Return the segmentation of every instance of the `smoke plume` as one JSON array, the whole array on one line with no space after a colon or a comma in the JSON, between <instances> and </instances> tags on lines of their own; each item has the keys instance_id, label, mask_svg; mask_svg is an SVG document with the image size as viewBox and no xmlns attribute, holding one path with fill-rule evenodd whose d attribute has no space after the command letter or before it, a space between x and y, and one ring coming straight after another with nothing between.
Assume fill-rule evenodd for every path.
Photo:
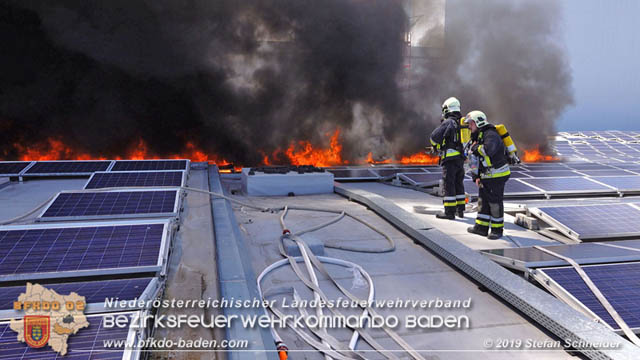
<instances>
[{"instance_id":1,"label":"smoke plume","mask_svg":"<svg viewBox=\"0 0 640 360\"><path fill-rule=\"evenodd\" d=\"M462 100L463 112L482 108L492 122L505 123L518 143L527 147L547 144L547 136L554 133L554 121L572 101L570 75L561 39L559 5L550 0L509 1L505 0L471 1L447 0L444 41L424 56L409 55L404 34L417 24L407 14L406 0L212 0L66 1L62 2L18 0L0 3L0 37L4 48L0 57L0 158L18 159L20 146L54 137L92 154L113 157L142 138L156 154L180 153L188 141L207 151L244 165L260 163L264 155L288 146L293 140L308 140L319 147L327 144L327 134L340 127L345 159L353 160L373 151L376 157L389 157L418 152L425 146L428 132L439 123L440 102L451 95ZM428 13L420 19L430 23L443 16L433 16L443 0L410 1ZM441 35L442 26L428 26L416 44L428 44Z\"/></svg>"}]
</instances>

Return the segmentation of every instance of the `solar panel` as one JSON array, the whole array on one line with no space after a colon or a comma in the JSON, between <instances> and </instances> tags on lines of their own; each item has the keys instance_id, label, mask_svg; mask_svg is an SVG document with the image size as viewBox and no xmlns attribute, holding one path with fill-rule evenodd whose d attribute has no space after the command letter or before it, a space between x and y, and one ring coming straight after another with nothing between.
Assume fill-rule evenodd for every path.
<instances>
[{"instance_id":1,"label":"solar panel","mask_svg":"<svg viewBox=\"0 0 640 360\"><path fill-rule=\"evenodd\" d=\"M146 171L169 170L188 170L188 160L117 160L111 170L112 171Z\"/></svg>"},{"instance_id":2,"label":"solar panel","mask_svg":"<svg viewBox=\"0 0 640 360\"><path fill-rule=\"evenodd\" d=\"M83 219L113 217L121 217L129 215L138 217L163 216L172 216L178 212L178 190L169 190L167 191L142 191L86 192L61 192L56 197L42 213L40 220L50 221L68 217L76 219Z\"/></svg>"},{"instance_id":3,"label":"solar panel","mask_svg":"<svg viewBox=\"0 0 640 360\"><path fill-rule=\"evenodd\" d=\"M28 166L32 162L0 162L0 176L16 176Z\"/></svg>"},{"instance_id":4,"label":"solar panel","mask_svg":"<svg viewBox=\"0 0 640 360\"><path fill-rule=\"evenodd\" d=\"M640 279L638 275L640 271L640 262L628 263L582 266L582 268L600 291L631 329L635 331L640 330ZM543 269L539 270L545 277L553 281L557 288L551 291L557 296L570 295L579 302L578 309L598 318L610 326L614 331L620 331L619 327L572 266L556 268Z\"/></svg>"},{"instance_id":5,"label":"solar panel","mask_svg":"<svg viewBox=\"0 0 640 360\"><path fill-rule=\"evenodd\" d=\"M402 173L397 175L399 178L415 186L432 186L437 185L442 178L442 174L434 173Z\"/></svg>"},{"instance_id":6,"label":"solar panel","mask_svg":"<svg viewBox=\"0 0 640 360\"><path fill-rule=\"evenodd\" d=\"M614 192L614 190L604 185L599 184L586 178L574 177L567 177L563 178L543 178L521 179L520 180L528 184L541 189L548 194L563 194L588 193L599 193Z\"/></svg>"},{"instance_id":7,"label":"solar panel","mask_svg":"<svg viewBox=\"0 0 640 360\"><path fill-rule=\"evenodd\" d=\"M111 161L38 161L25 172L25 175L63 175L67 174L72 175L83 175L90 174L97 171L106 171L111 164Z\"/></svg>"},{"instance_id":8,"label":"solar panel","mask_svg":"<svg viewBox=\"0 0 640 360\"><path fill-rule=\"evenodd\" d=\"M334 180L373 180L378 179L378 175L374 173L368 169L338 169L336 170L332 169L327 170L334 174Z\"/></svg>"},{"instance_id":9,"label":"solar panel","mask_svg":"<svg viewBox=\"0 0 640 360\"><path fill-rule=\"evenodd\" d=\"M632 173L624 170L616 169L611 169L609 170L580 170L580 173L582 173L588 176L623 176L636 175Z\"/></svg>"},{"instance_id":10,"label":"solar panel","mask_svg":"<svg viewBox=\"0 0 640 360\"><path fill-rule=\"evenodd\" d=\"M107 188L114 187L154 187L173 186L175 187L184 186L185 178L185 171L160 171L156 172L95 172L85 185L85 189Z\"/></svg>"},{"instance_id":11,"label":"solar panel","mask_svg":"<svg viewBox=\"0 0 640 360\"><path fill-rule=\"evenodd\" d=\"M575 239L582 240L604 238L613 238L635 236L640 236L640 210L632 205L627 203L622 204L591 205L542 207L529 209L532 214L541 218L546 222L556 225L558 230Z\"/></svg>"},{"instance_id":12,"label":"solar panel","mask_svg":"<svg viewBox=\"0 0 640 360\"><path fill-rule=\"evenodd\" d=\"M612 167L610 166L598 163L566 163L567 167L577 170L605 170L612 169Z\"/></svg>"},{"instance_id":13,"label":"solar panel","mask_svg":"<svg viewBox=\"0 0 640 360\"><path fill-rule=\"evenodd\" d=\"M576 177L583 176L571 170L555 170L543 171L533 170L526 173L531 177L537 178L556 177Z\"/></svg>"},{"instance_id":14,"label":"solar panel","mask_svg":"<svg viewBox=\"0 0 640 360\"><path fill-rule=\"evenodd\" d=\"M115 346L109 348L105 347L105 341L111 340L116 341L122 341L126 340L129 334L129 326L121 327L116 326L108 327L104 326L104 315L98 316L87 316L87 320L90 325L86 328L80 329L76 334L69 336L67 341L68 347L68 352L63 358L49 346L38 348L33 348L24 343L17 340L16 332L11 329L8 323L0 323L0 359L22 360L25 359L39 359L43 360L64 359L82 360L95 359L122 359L124 354L124 346L119 348Z\"/></svg>"},{"instance_id":15,"label":"solar panel","mask_svg":"<svg viewBox=\"0 0 640 360\"><path fill-rule=\"evenodd\" d=\"M505 197L538 196L544 195L543 192L528 185L522 182L518 179L509 179L505 185L505 189L504 193ZM465 190L469 195L474 196L478 196L479 192L478 187L472 180L465 180L464 182Z\"/></svg>"},{"instance_id":16,"label":"solar panel","mask_svg":"<svg viewBox=\"0 0 640 360\"><path fill-rule=\"evenodd\" d=\"M580 264L588 264L633 261L640 261L640 240L623 240L614 242L612 247L609 243L590 242L566 245L561 245L543 246L547 249L559 254L573 259ZM482 253L498 263L508 267L523 271L527 269L536 268L558 266L562 266L567 265L565 261L532 247L523 247L519 248L511 248L483 250ZM637 249L638 251L631 250L625 248Z\"/></svg>"},{"instance_id":17,"label":"solar panel","mask_svg":"<svg viewBox=\"0 0 640 360\"><path fill-rule=\"evenodd\" d=\"M121 300L132 300L140 298L151 282L154 278L147 278L122 279L63 283L43 284L47 289L51 289L59 294L67 294L74 292L84 297L87 304L99 303L103 304L106 298L117 298ZM0 287L0 310L13 310L13 301L16 301L21 293L25 292L26 285L17 286Z\"/></svg>"},{"instance_id":18,"label":"solar panel","mask_svg":"<svg viewBox=\"0 0 640 360\"><path fill-rule=\"evenodd\" d=\"M528 169L533 170L565 170L568 168L562 163L523 163L522 165Z\"/></svg>"},{"instance_id":19,"label":"solar panel","mask_svg":"<svg viewBox=\"0 0 640 360\"><path fill-rule=\"evenodd\" d=\"M527 172L513 171L511 171L511 173L510 177L513 178L529 178L532 176L529 176Z\"/></svg>"},{"instance_id":20,"label":"solar panel","mask_svg":"<svg viewBox=\"0 0 640 360\"><path fill-rule=\"evenodd\" d=\"M13 280L63 277L117 273L155 272L162 269L168 248L169 222L165 220L147 220L122 222L107 224L103 223L95 224L86 223L12 226L0 227L0 280L8 281Z\"/></svg>"},{"instance_id":21,"label":"solar panel","mask_svg":"<svg viewBox=\"0 0 640 360\"><path fill-rule=\"evenodd\" d=\"M593 177L593 179L604 184L611 186L615 188L619 191L628 191L626 192L635 191L640 191L640 176L601 176Z\"/></svg>"}]
</instances>

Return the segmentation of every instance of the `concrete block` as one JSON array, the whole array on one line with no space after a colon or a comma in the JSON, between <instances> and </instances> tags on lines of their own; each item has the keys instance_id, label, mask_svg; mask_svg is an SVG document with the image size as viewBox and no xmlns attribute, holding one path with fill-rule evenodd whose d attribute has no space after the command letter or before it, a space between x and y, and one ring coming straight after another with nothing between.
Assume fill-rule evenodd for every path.
<instances>
[{"instance_id":1,"label":"concrete block","mask_svg":"<svg viewBox=\"0 0 640 360\"><path fill-rule=\"evenodd\" d=\"M527 215L522 213L517 213L516 216L515 220L515 224L528 229L533 230L538 230L540 229L538 221L536 218L528 216Z\"/></svg>"},{"instance_id":2,"label":"concrete block","mask_svg":"<svg viewBox=\"0 0 640 360\"><path fill-rule=\"evenodd\" d=\"M257 172L253 175L249 175L249 168L243 168L242 173L242 190L250 196L286 196L292 193L295 195L307 195L316 194L333 193L334 180L334 176L331 172L315 173L306 173L300 174L296 172L290 172L286 174L268 174Z\"/></svg>"}]
</instances>

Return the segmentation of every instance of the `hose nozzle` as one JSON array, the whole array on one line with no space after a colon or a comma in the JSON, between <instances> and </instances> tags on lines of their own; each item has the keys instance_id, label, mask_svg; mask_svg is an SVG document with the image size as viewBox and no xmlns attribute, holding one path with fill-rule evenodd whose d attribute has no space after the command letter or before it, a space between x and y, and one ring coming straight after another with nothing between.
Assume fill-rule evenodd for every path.
<instances>
[{"instance_id":1,"label":"hose nozzle","mask_svg":"<svg viewBox=\"0 0 640 360\"><path fill-rule=\"evenodd\" d=\"M288 348L285 344L284 342L276 342L276 348L278 352L279 358L281 360L287 360L288 358Z\"/></svg>"}]
</instances>

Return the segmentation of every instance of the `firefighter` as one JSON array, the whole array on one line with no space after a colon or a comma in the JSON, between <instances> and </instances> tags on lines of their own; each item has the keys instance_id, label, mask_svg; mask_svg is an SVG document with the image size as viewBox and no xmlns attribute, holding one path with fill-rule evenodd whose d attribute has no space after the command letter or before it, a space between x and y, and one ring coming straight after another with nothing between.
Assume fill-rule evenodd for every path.
<instances>
[{"instance_id":1,"label":"firefighter","mask_svg":"<svg viewBox=\"0 0 640 360\"><path fill-rule=\"evenodd\" d=\"M443 197L444 211L436 214L436 218L454 220L456 215L462 219L464 216L465 202L464 179L464 162L463 149L460 137L460 120L461 116L459 100L454 97L450 97L443 102L442 107L441 125L433 131L430 137L430 142L435 151L439 153L443 174L444 199Z\"/></svg>"},{"instance_id":2,"label":"firefighter","mask_svg":"<svg viewBox=\"0 0 640 360\"><path fill-rule=\"evenodd\" d=\"M504 222L503 216L504 210L503 199L505 185L510 176L508 153L501 137L494 126L489 123L485 114L480 111L472 111L464 118L471 131L471 144L470 153L479 159L478 173L473 175L473 179L479 187L478 212L475 225L466 229L471 233L486 236L490 239L498 239L503 236Z\"/></svg>"}]
</instances>

